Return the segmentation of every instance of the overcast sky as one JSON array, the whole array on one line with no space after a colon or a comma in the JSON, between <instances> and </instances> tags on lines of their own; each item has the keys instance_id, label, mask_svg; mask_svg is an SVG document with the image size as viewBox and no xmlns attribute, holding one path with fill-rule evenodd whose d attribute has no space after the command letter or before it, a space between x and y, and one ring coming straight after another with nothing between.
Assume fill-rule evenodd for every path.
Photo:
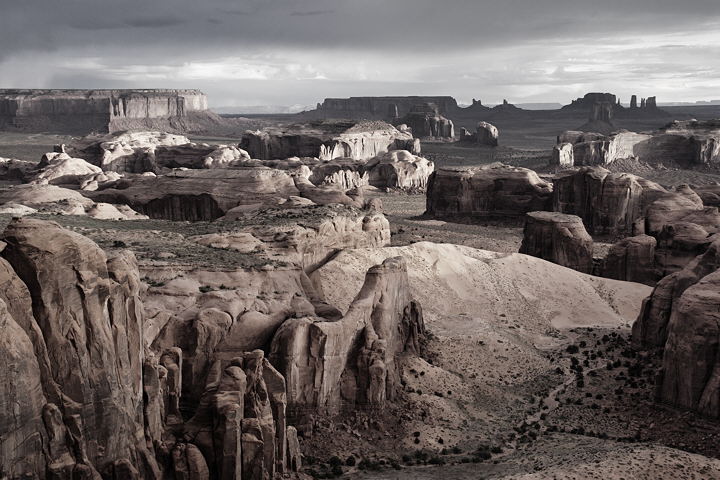
<instances>
[{"instance_id":1,"label":"overcast sky","mask_svg":"<svg viewBox=\"0 0 720 480\"><path fill-rule=\"evenodd\" d=\"M466 103L476 97L485 103L543 101L564 103L589 91L610 91L626 102L633 93L643 96L658 95L658 102L720 99L720 0L196 0L0 0L0 87L57 88L137 88L141 87L200 88L209 95L210 106L314 104L329 96L390 95L451 95Z\"/></svg>"}]
</instances>

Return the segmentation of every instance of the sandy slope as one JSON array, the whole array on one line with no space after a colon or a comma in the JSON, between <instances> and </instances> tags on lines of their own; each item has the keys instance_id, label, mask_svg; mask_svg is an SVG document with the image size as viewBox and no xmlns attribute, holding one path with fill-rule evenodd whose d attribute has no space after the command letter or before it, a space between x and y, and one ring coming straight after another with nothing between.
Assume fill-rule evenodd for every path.
<instances>
[{"instance_id":1,"label":"sandy slope","mask_svg":"<svg viewBox=\"0 0 720 480\"><path fill-rule=\"evenodd\" d=\"M580 340L582 333L571 328L578 326L625 330L637 315L642 301L651 291L647 286L592 277L536 258L518 254L503 254L454 245L423 242L408 246L343 251L313 274L313 280L325 293L328 300L344 311L361 287L366 270L389 256L403 256L407 261L412 293L421 302L427 327L434 335L428 345L429 362L420 358L406 358L403 376L406 393L417 417L406 425L408 434L399 444L409 450L418 448L441 449L446 446L460 445L464 449L476 448L478 443L502 443L512 429L524 420L526 411L541 397L567 379L554 371L568 366L557 362L555 349ZM416 439L411 432L420 432Z\"/></svg>"},{"instance_id":2,"label":"sandy slope","mask_svg":"<svg viewBox=\"0 0 720 480\"><path fill-rule=\"evenodd\" d=\"M390 256L402 256L407 260L413 294L421 301L429 328L437 335L458 335L502 325L512 325L537 335L542 335L549 329L598 326L611 327L628 325L636 318L641 302L652 290L647 286L589 276L536 258L518 254L502 254L455 245L422 242L408 246L369 250L365 249L344 251L314 274L314 278L322 287L329 301L343 310L347 308L361 285L366 269Z\"/></svg>"}]
</instances>

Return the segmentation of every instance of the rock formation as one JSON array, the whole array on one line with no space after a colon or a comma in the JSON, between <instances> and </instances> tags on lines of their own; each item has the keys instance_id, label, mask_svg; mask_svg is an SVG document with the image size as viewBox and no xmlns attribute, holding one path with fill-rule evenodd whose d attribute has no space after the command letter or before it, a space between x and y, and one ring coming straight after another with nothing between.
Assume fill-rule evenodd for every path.
<instances>
[{"instance_id":1,"label":"rock formation","mask_svg":"<svg viewBox=\"0 0 720 480\"><path fill-rule=\"evenodd\" d=\"M434 104L425 103L418 105L412 107L407 115L396 121L396 124L402 123L411 128L414 137L419 138L429 137L454 139L454 129L453 122L439 114L438 107Z\"/></svg>"},{"instance_id":2,"label":"rock formation","mask_svg":"<svg viewBox=\"0 0 720 480\"><path fill-rule=\"evenodd\" d=\"M301 125L294 125L283 128L274 128L261 131L249 131L244 134L240 146L253 158L264 160L271 159L283 159L291 157L316 157L322 160L330 160L343 157L359 160L366 160L388 151L400 149L408 150L417 155L420 151L419 140L415 139L407 132L401 132L391 125L384 122L354 122L332 121Z\"/></svg>"},{"instance_id":3,"label":"rock formation","mask_svg":"<svg viewBox=\"0 0 720 480\"><path fill-rule=\"evenodd\" d=\"M603 261L600 274L606 278L642 283L650 285L654 285L661 276L655 257L657 242L656 238L646 235L639 235L620 240L612 246Z\"/></svg>"},{"instance_id":4,"label":"rock formation","mask_svg":"<svg viewBox=\"0 0 720 480\"><path fill-rule=\"evenodd\" d=\"M636 346L650 348L662 347L667 339L668 326L674 307L686 290L706 276L714 272L720 268L720 243L716 238L703 254L698 256L683 269L665 277L659 281L652 293L643 304L642 312L633 326L633 341Z\"/></svg>"},{"instance_id":5,"label":"rock formation","mask_svg":"<svg viewBox=\"0 0 720 480\"><path fill-rule=\"evenodd\" d=\"M28 181L35 172L37 164L33 162L11 158L6 158L0 157L0 180L9 181Z\"/></svg>"},{"instance_id":6,"label":"rock formation","mask_svg":"<svg viewBox=\"0 0 720 480\"><path fill-rule=\"evenodd\" d=\"M644 216L647 206L661 196L667 193L663 187L631 174L611 173L602 167L586 167L573 172L561 174L554 179L553 204L553 211L576 215L582 218L590 234L617 234L632 235L635 221Z\"/></svg>"},{"instance_id":7,"label":"rock formation","mask_svg":"<svg viewBox=\"0 0 720 480\"><path fill-rule=\"evenodd\" d=\"M477 124L476 133L470 133L466 128L461 128L460 141L464 142L493 147L498 146L498 137L499 135L498 130L493 124L482 121Z\"/></svg>"},{"instance_id":8,"label":"rock formation","mask_svg":"<svg viewBox=\"0 0 720 480\"><path fill-rule=\"evenodd\" d=\"M562 144L554 146L550 166L557 166L563 168L574 167L574 162L573 145L569 143L562 143Z\"/></svg>"},{"instance_id":9,"label":"rock formation","mask_svg":"<svg viewBox=\"0 0 720 480\"><path fill-rule=\"evenodd\" d=\"M686 409L694 410L702 415L713 418L720 418L720 357L718 353L720 346L720 322L717 306L720 301L720 272L715 271L688 288L684 292L673 305L667 329L667 340L664 345L663 363L658 382L658 400Z\"/></svg>"},{"instance_id":10,"label":"rock formation","mask_svg":"<svg viewBox=\"0 0 720 480\"><path fill-rule=\"evenodd\" d=\"M89 163L82 159L70 157L67 153L53 153L46 153L37 167L40 171L32 180L31 183L40 184L77 184L88 178L103 172L100 168Z\"/></svg>"},{"instance_id":11,"label":"rock formation","mask_svg":"<svg viewBox=\"0 0 720 480\"><path fill-rule=\"evenodd\" d=\"M534 256L585 273L591 273L593 266L593 240L587 232L581 219L574 215L569 215L553 212L530 212L526 216L522 242L519 253Z\"/></svg>"},{"instance_id":12,"label":"rock formation","mask_svg":"<svg viewBox=\"0 0 720 480\"><path fill-rule=\"evenodd\" d=\"M311 195L316 187L307 182L304 195L299 189L294 178L286 172L267 168L239 168L230 170L179 170L170 175L151 177L138 177L131 180L122 179L101 190L83 193L95 201L118 204L126 204L135 210L151 217L180 221L212 220L222 216L235 207L243 206L249 209L277 205L291 196L302 196ZM336 199L344 199L345 203L354 204L353 200L336 190Z\"/></svg>"},{"instance_id":13,"label":"rock formation","mask_svg":"<svg viewBox=\"0 0 720 480\"><path fill-rule=\"evenodd\" d=\"M394 397L400 385L397 356L417 352L424 327L420 305L410 295L406 265L402 259L394 258L370 269L364 286L345 315L323 301L303 271L294 266L283 271L246 269L189 273L143 295L141 277L134 255L126 251L109 259L95 243L54 223L31 219L14 219L3 235L5 245L0 262L0 356L11 369L0 399L0 449L3 475L9 478L216 479L268 479L297 472L301 464L297 430L287 423L305 412L384 408ZM226 283L219 293L198 288L194 280ZM272 351L269 360L260 348ZM312 378L322 378L316 389ZM258 294L269 296L259 303Z\"/></svg>"},{"instance_id":14,"label":"rock formation","mask_svg":"<svg viewBox=\"0 0 720 480\"><path fill-rule=\"evenodd\" d=\"M119 478L110 472L126 471L126 478L160 478L157 462L144 441L143 400L141 396L143 351L142 307L139 298L139 276L131 254L108 260L103 252L92 242L84 237L64 230L55 224L36 220L15 220L6 230L3 239L7 244L3 254L3 302L4 340L12 339L16 347L2 349L3 356L24 352L20 369L6 385L4 396L22 401L17 405L25 411L14 416L16 425L0 422L4 446L3 467L10 466L11 477L46 473L52 478L99 478L98 472L111 478ZM16 379L28 379L17 384Z\"/></svg>"},{"instance_id":15,"label":"rock formation","mask_svg":"<svg viewBox=\"0 0 720 480\"><path fill-rule=\"evenodd\" d=\"M369 174L368 184L383 189L399 189L409 191L425 191L430 177L434 170L434 164L426 159L412 154L404 150L393 150L368 161L364 168Z\"/></svg>"},{"instance_id":16,"label":"rock formation","mask_svg":"<svg viewBox=\"0 0 720 480\"><path fill-rule=\"evenodd\" d=\"M88 136L77 141L69 148L73 153L106 171L134 173L154 172L159 173L174 168L190 168L194 169L211 168L224 168L243 165L250 160L250 156L244 151L234 146L221 145L217 146L193 143L185 136L153 131L142 131L138 132L127 132L102 136Z\"/></svg>"},{"instance_id":17,"label":"rock formation","mask_svg":"<svg viewBox=\"0 0 720 480\"><path fill-rule=\"evenodd\" d=\"M124 130L137 125L163 124L169 126L191 121L196 116L200 115L210 117L214 116L207 109L207 100L205 94L196 90L61 90L4 89L0 91L0 127L18 129L24 131L42 131L53 130L71 133L78 132L100 131L104 132Z\"/></svg>"},{"instance_id":18,"label":"rock formation","mask_svg":"<svg viewBox=\"0 0 720 480\"><path fill-rule=\"evenodd\" d=\"M617 104L612 103L605 101L599 101L592 105L589 117L587 122L578 129L582 131L593 132L598 132L602 134L608 135L616 129L616 128L612 121L614 116L614 109L617 108Z\"/></svg>"},{"instance_id":19,"label":"rock formation","mask_svg":"<svg viewBox=\"0 0 720 480\"><path fill-rule=\"evenodd\" d=\"M566 132L558 138L558 143L569 142L573 144L575 165L607 165L619 160L633 159L652 165L664 165L675 168L683 168L704 167L717 168L720 160L720 122L711 120L709 121L676 121L651 134L622 131L614 133L606 132L581 134L577 132Z\"/></svg>"},{"instance_id":20,"label":"rock formation","mask_svg":"<svg viewBox=\"0 0 720 480\"><path fill-rule=\"evenodd\" d=\"M311 318L300 318L286 321L279 329L273 340L270 356L271 361L287 379L288 409L292 416L321 411L332 413L361 406L365 408L382 408L387 400L393 400L400 383L396 356L405 351L418 352L419 338L424 330L421 307L410 295L406 263L399 257L389 259L369 270L363 287L342 319L334 322L318 321Z\"/></svg>"},{"instance_id":21,"label":"rock formation","mask_svg":"<svg viewBox=\"0 0 720 480\"><path fill-rule=\"evenodd\" d=\"M452 217L519 217L530 211L551 210L553 185L540 179L533 170L496 164L486 166L463 169L443 168L435 171L431 176L428 184L426 214L439 218Z\"/></svg>"}]
</instances>

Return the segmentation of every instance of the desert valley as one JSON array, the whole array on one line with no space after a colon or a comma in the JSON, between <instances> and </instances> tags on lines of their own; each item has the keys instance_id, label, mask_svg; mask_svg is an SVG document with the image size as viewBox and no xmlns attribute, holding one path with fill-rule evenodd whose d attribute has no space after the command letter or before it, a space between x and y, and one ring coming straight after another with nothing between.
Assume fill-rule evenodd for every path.
<instances>
[{"instance_id":1,"label":"desert valley","mask_svg":"<svg viewBox=\"0 0 720 480\"><path fill-rule=\"evenodd\" d=\"M720 478L720 240L720 106L658 106L655 97L634 97L625 105L612 93L590 93L555 110L526 110L510 104L459 106L454 97L328 97L314 109L291 114L215 114L200 90L58 90L0 89L0 219L2 226L0 313L0 478L209 480L295 478L405 479L711 479Z\"/></svg>"}]
</instances>

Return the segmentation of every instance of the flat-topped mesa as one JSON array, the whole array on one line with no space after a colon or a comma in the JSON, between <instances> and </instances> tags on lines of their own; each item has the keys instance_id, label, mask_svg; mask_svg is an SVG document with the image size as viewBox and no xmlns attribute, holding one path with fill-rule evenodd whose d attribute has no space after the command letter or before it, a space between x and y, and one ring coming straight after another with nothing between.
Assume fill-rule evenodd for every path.
<instances>
[{"instance_id":1,"label":"flat-topped mesa","mask_svg":"<svg viewBox=\"0 0 720 480\"><path fill-rule=\"evenodd\" d=\"M551 210L553 185L539 178L534 171L528 169L497 164L465 169L457 168L441 168L432 174L428 183L426 214L439 218L452 217L519 217L530 211Z\"/></svg>"},{"instance_id":2,"label":"flat-topped mesa","mask_svg":"<svg viewBox=\"0 0 720 480\"><path fill-rule=\"evenodd\" d=\"M597 103L602 103L616 105L617 103L617 98L615 94L607 93L592 92L584 95L583 97L572 100L571 104L563 106L563 109L568 110L573 109L577 109L591 111Z\"/></svg>"},{"instance_id":3,"label":"flat-topped mesa","mask_svg":"<svg viewBox=\"0 0 720 480\"><path fill-rule=\"evenodd\" d=\"M531 212L526 215L526 221L523 234L523 239L519 253L530 255L585 273L591 273L593 268L593 240L587 232L581 219L577 216L558 213L541 211L542 212Z\"/></svg>"},{"instance_id":4,"label":"flat-topped mesa","mask_svg":"<svg viewBox=\"0 0 720 480\"><path fill-rule=\"evenodd\" d=\"M278 128L271 128L260 131L246 131L239 146L249 153L251 157L264 160L273 159L285 159L291 157L316 157L322 160L330 160L343 157L358 160L366 160L391 150L407 150L416 155L420 154L420 142L408 132L402 132L386 122L323 121L307 124L299 124Z\"/></svg>"},{"instance_id":5,"label":"flat-topped mesa","mask_svg":"<svg viewBox=\"0 0 720 480\"><path fill-rule=\"evenodd\" d=\"M198 112L207 112L207 98L200 90L150 89L99 90L34 89L2 89L0 93L0 128L27 131L55 130L69 133L95 131L104 132L120 130L139 123L170 123L184 119Z\"/></svg>"},{"instance_id":6,"label":"flat-topped mesa","mask_svg":"<svg viewBox=\"0 0 720 480\"><path fill-rule=\"evenodd\" d=\"M453 112L459 108L457 102L452 96L390 96L388 97L360 97L338 98L326 98L318 107L315 113L319 114L328 118L372 118L393 120L393 116L402 117L408 114L415 105L430 103L436 105L439 115Z\"/></svg>"}]
</instances>

